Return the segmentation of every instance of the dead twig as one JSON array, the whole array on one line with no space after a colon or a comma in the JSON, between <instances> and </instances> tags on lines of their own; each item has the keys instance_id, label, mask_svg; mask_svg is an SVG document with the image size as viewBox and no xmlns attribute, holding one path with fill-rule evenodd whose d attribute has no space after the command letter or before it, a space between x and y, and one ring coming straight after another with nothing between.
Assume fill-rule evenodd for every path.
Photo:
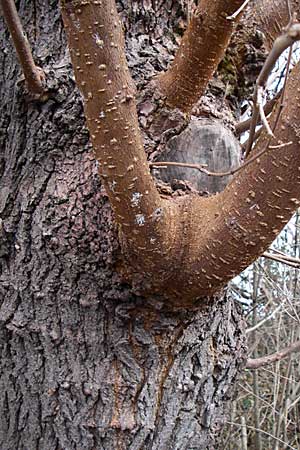
<instances>
[{"instance_id":1,"label":"dead twig","mask_svg":"<svg viewBox=\"0 0 300 450\"><path fill-rule=\"evenodd\" d=\"M165 161L162 161L158 162L154 162L149 164L150 168L153 169L163 169L168 167L169 166L180 167L184 167L194 169L199 171L209 176L222 177L234 174L236 172L241 169L242 166L236 169L231 170L226 172L212 172L205 168L208 165L195 164L189 163L173 162Z\"/></svg>"},{"instance_id":2,"label":"dead twig","mask_svg":"<svg viewBox=\"0 0 300 450\"><path fill-rule=\"evenodd\" d=\"M292 46L296 41L300 39L300 23L291 21L284 34L277 38L274 43L273 47L266 60L257 81L253 97L253 112L251 120L250 131L248 142L245 154L246 158L251 151L254 140L256 128L260 114L264 114L261 106L260 108L262 93L265 88L268 78L282 52ZM275 123L272 131L273 135L277 124ZM264 118L262 115L261 119L264 123ZM282 91L284 95L285 86ZM268 126L266 130L270 130ZM288 63L290 62L290 57Z\"/></svg>"},{"instance_id":3,"label":"dead twig","mask_svg":"<svg viewBox=\"0 0 300 450\"><path fill-rule=\"evenodd\" d=\"M252 157L245 161L243 165L231 170L223 172L212 172L205 168L206 165L195 164L176 162L163 161L157 162L149 163L149 167L152 169L163 169L169 166L182 167L191 168L200 171L208 176L221 177L233 175L238 172L242 170L254 161L259 159L263 154L270 150L275 149L282 148L292 144L293 142L291 141L287 143L283 143L276 145L272 146L268 146L263 149Z\"/></svg>"},{"instance_id":4,"label":"dead twig","mask_svg":"<svg viewBox=\"0 0 300 450\"><path fill-rule=\"evenodd\" d=\"M282 92L282 90L280 90L272 99L268 101L264 107L264 112L265 116L267 116L272 112L273 108L277 101L281 96ZM249 127L250 127L252 118L250 118L246 120L238 123L235 127L235 131L237 135L239 135L247 131L248 131ZM259 120L258 124L261 123Z\"/></svg>"},{"instance_id":5,"label":"dead twig","mask_svg":"<svg viewBox=\"0 0 300 450\"><path fill-rule=\"evenodd\" d=\"M22 67L24 75L29 91L40 96L44 91L44 86L45 76L43 70L36 66L33 58L29 42L23 29L15 4L14 0L0 0L0 3L5 21L9 30L17 53L19 61Z\"/></svg>"},{"instance_id":6,"label":"dead twig","mask_svg":"<svg viewBox=\"0 0 300 450\"><path fill-rule=\"evenodd\" d=\"M257 91L257 101L259 114L263 125L265 128L269 136L274 138L275 137L271 128L267 120L266 116L264 112L263 103L263 99L264 89L261 87L259 87Z\"/></svg>"},{"instance_id":7,"label":"dead twig","mask_svg":"<svg viewBox=\"0 0 300 450\"><path fill-rule=\"evenodd\" d=\"M260 433L264 434L267 436L271 437L277 441L283 444L285 444L284 445L286 449L297 450L295 447L293 447L287 443L262 429L259 429ZM239 423L229 421L225 422L230 425L234 425L238 427L241 427L241 424ZM248 425L247 424L247 428L255 431L256 429L255 427Z\"/></svg>"},{"instance_id":8,"label":"dead twig","mask_svg":"<svg viewBox=\"0 0 300 450\"><path fill-rule=\"evenodd\" d=\"M251 369L257 369L265 366L266 365L279 361L285 358L291 354L300 351L300 341L297 341L284 349L269 355L258 358L252 359L251 358L247 360L246 364L246 368Z\"/></svg>"},{"instance_id":9,"label":"dead twig","mask_svg":"<svg viewBox=\"0 0 300 450\"><path fill-rule=\"evenodd\" d=\"M300 259L279 253L280 254L269 253L271 252L266 252L261 256L265 258L266 258L279 262L286 264L292 267L300 269Z\"/></svg>"}]
</instances>

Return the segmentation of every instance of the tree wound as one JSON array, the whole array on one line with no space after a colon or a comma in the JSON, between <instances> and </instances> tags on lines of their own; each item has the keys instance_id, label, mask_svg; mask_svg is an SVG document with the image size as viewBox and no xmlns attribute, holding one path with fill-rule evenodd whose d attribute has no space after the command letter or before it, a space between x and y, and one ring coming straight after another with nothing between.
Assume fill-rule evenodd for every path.
<instances>
[{"instance_id":1,"label":"tree wound","mask_svg":"<svg viewBox=\"0 0 300 450\"><path fill-rule=\"evenodd\" d=\"M156 161L162 161L188 163L202 165L206 164L209 171L216 172L225 172L239 167L241 154L239 142L230 130L226 128L223 124L215 120L201 119L194 117L182 133L170 139L165 148ZM155 171L155 175L163 181L173 185L176 180L183 180L187 181L196 189L201 192L207 192L211 194L221 192L226 187L232 176L217 177L209 176L195 169L185 167L169 166Z\"/></svg>"}]
</instances>

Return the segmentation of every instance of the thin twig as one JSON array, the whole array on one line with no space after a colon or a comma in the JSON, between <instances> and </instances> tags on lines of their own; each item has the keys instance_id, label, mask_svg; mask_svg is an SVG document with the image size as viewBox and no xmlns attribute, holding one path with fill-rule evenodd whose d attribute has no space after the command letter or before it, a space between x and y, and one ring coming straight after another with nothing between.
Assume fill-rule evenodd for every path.
<instances>
[{"instance_id":1,"label":"thin twig","mask_svg":"<svg viewBox=\"0 0 300 450\"><path fill-rule=\"evenodd\" d=\"M247 146L245 156L248 156L251 151L254 140L256 126L258 122L259 115L259 100L260 90L265 88L268 78L282 52L293 45L293 43L300 39L300 24L291 22L288 27L284 34L277 38L274 43L273 47L266 60L258 78L256 84L253 97L253 111L250 128L250 132ZM274 126L273 128L273 134L274 132Z\"/></svg>"},{"instance_id":2,"label":"thin twig","mask_svg":"<svg viewBox=\"0 0 300 450\"><path fill-rule=\"evenodd\" d=\"M250 154L252 147L252 146L255 141L255 134L257 123L258 123L259 113L257 106L257 86L254 91L253 100L253 110L252 114L250 127L246 150L245 153L245 157L246 157Z\"/></svg>"},{"instance_id":3,"label":"thin twig","mask_svg":"<svg viewBox=\"0 0 300 450\"><path fill-rule=\"evenodd\" d=\"M227 20L235 20L244 9L246 7L250 0L245 0L245 2L236 10L234 14L231 15L226 17Z\"/></svg>"},{"instance_id":4,"label":"thin twig","mask_svg":"<svg viewBox=\"0 0 300 450\"><path fill-rule=\"evenodd\" d=\"M274 138L275 137L272 130L271 129L264 112L263 103L263 88L261 87L259 87L257 93L257 101L259 112L260 117L263 124L267 131L268 135Z\"/></svg>"},{"instance_id":5,"label":"thin twig","mask_svg":"<svg viewBox=\"0 0 300 450\"><path fill-rule=\"evenodd\" d=\"M253 331L257 329L262 326L265 322L273 318L277 313L283 307L284 303L280 303L272 312L272 313L263 319L255 325L253 327L249 328L246 330L246 334L248 334Z\"/></svg>"},{"instance_id":6,"label":"thin twig","mask_svg":"<svg viewBox=\"0 0 300 450\"><path fill-rule=\"evenodd\" d=\"M277 255L269 252L265 252L262 256L262 257L266 258L279 262L283 263L295 268L300 268L300 259L288 256L289 255Z\"/></svg>"},{"instance_id":7,"label":"thin twig","mask_svg":"<svg viewBox=\"0 0 300 450\"><path fill-rule=\"evenodd\" d=\"M208 165L205 165L175 162L163 161L159 161L161 162L154 162L149 164L150 168L153 169L163 169L168 167L169 166L182 167L191 168L199 171L209 176L222 177L234 174L236 172L241 169L242 166L236 169L231 170L226 172L211 172L204 167Z\"/></svg>"},{"instance_id":8,"label":"thin twig","mask_svg":"<svg viewBox=\"0 0 300 450\"><path fill-rule=\"evenodd\" d=\"M253 411L255 427L256 427L255 436L255 444L256 450L261 450L261 436L259 431L260 415L261 410L259 390L259 385L257 373L255 372L253 375L253 382L254 404L254 409ZM262 272L260 268L259 264L254 264L253 283L253 305L256 306L258 305L259 289L261 284L262 276ZM256 357L258 356L257 345L255 344L257 341L257 335L255 330L252 336L252 340L254 343L253 355ZM257 308L254 308L252 316L252 323L254 327L257 322L257 318L258 312Z\"/></svg>"},{"instance_id":9,"label":"thin twig","mask_svg":"<svg viewBox=\"0 0 300 450\"><path fill-rule=\"evenodd\" d=\"M252 157L245 161L243 165L231 170L223 172L212 172L206 169L203 165L175 162L164 161L149 163L150 169L163 169L169 167L167 166L183 167L195 169L209 176L221 177L233 175L246 167L253 162L261 157L265 153L270 150L284 147L289 145L293 145L291 140L290 142L272 146L269 146L263 149Z\"/></svg>"},{"instance_id":10,"label":"thin twig","mask_svg":"<svg viewBox=\"0 0 300 450\"><path fill-rule=\"evenodd\" d=\"M276 149L285 147L289 145L293 145L291 144L294 142L290 141L286 143L282 143L277 145L269 145L269 147L267 148L272 149Z\"/></svg>"},{"instance_id":11,"label":"thin twig","mask_svg":"<svg viewBox=\"0 0 300 450\"><path fill-rule=\"evenodd\" d=\"M274 97L265 104L264 109L264 114L267 116L272 112L273 108L277 101L280 97L282 93L281 89ZM250 118L246 120L238 123L235 127L235 131L237 135L239 135L245 132L249 129L251 122L251 118ZM258 124L260 123L259 121Z\"/></svg>"},{"instance_id":12,"label":"thin twig","mask_svg":"<svg viewBox=\"0 0 300 450\"><path fill-rule=\"evenodd\" d=\"M258 358L252 359L251 358L247 360L246 364L246 368L251 369L257 369L264 366L281 360L285 358L291 354L300 351L300 341L297 341L284 349L269 355Z\"/></svg>"},{"instance_id":13,"label":"thin twig","mask_svg":"<svg viewBox=\"0 0 300 450\"><path fill-rule=\"evenodd\" d=\"M253 138L253 142L257 142L256 141L260 136L261 135L264 128L262 127L261 127L257 130L256 130ZM249 138L242 144L242 148L244 157L245 159L248 155L246 153L246 149L248 148ZM269 140L268 143L269 145Z\"/></svg>"},{"instance_id":14,"label":"thin twig","mask_svg":"<svg viewBox=\"0 0 300 450\"><path fill-rule=\"evenodd\" d=\"M274 439L275 439L283 444L284 444L285 448L288 448L292 450L297 450L296 448L289 445L289 444L278 438L277 438L270 433L266 432L265 430L259 429L259 430L261 433L271 437ZM241 424L239 423L228 421L225 422L230 425L234 425L240 427L241 427ZM253 430L257 429L256 428L252 426L248 425L247 424L247 428Z\"/></svg>"},{"instance_id":15,"label":"thin twig","mask_svg":"<svg viewBox=\"0 0 300 450\"><path fill-rule=\"evenodd\" d=\"M288 12L290 23L292 20L292 13L291 9L290 0L286 0Z\"/></svg>"},{"instance_id":16,"label":"thin twig","mask_svg":"<svg viewBox=\"0 0 300 450\"><path fill-rule=\"evenodd\" d=\"M190 168L195 169L200 171L205 170L205 167L207 167L207 164L202 164L204 165L199 164L187 163L176 162L162 161L164 162L158 161L160 162L155 162L149 163L150 168L153 169L160 169L167 168L167 166L182 167Z\"/></svg>"},{"instance_id":17,"label":"thin twig","mask_svg":"<svg viewBox=\"0 0 300 450\"><path fill-rule=\"evenodd\" d=\"M242 437L242 450L246 450L248 449L247 438L247 426L246 421L244 416L242 416L241 419Z\"/></svg>"},{"instance_id":18,"label":"thin twig","mask_svg":"<svg viewBox=\"0 0 300 450\"><path fill-rule=\"evenodd\" d=\"M291 45L289 49L288 59L287 60L285 76L282 91L281 89L280 104L278 115L279 116L280 116L282 110L284 106L284 102L286 93L286 89L288 78L291 62L292 55L293 51L293 45ZM278 123L279 118L280 117L278 117L277 121ZM276 124L277 127L277 123Z\"/></svg>"},{"instance_id":19,"label":"thin twig","mask_svg":"<svg viewBox=\"0 0 300 450\"><path fill-rule=\"evenodd\" d=\"M15 4L14 0L0 0L0 4L2 8L4 18L11 35L18 57L20 63L22 67L29 91L40 96L44 91L44 86L45 76L43 71L35 65L32 54L29 42L23 29Z\"/></svg>"}]
</instances>

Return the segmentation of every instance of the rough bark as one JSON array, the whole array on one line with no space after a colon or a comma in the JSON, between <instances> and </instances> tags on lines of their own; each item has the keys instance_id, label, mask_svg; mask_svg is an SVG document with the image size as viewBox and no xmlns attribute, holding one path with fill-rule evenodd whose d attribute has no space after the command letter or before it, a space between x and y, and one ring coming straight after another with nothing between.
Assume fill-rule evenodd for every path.
<instances>
[{"instance_id":1,"label":"rough bark","mask_svg":"<svg viewBox=\"0 0 300 450\"><path fill-rule=\"evenodd\" d=\"M75 85L57 2L20 0L19 13L34 50L34 59L46 72L51 96L45 103L32 102L26 92L8 33L1 20L0 92L1 98L0 133L0 212L1 216L0 331L1 366L0 373L0 450L90 450L106 449L185 450L215 448L215 436L222 423L227 402L233 393L233 386L244 350L241 317L234 303L223 294L190 308L175 308L152 296L145 298L134 295L129 287L121 281L115 267L119 265L116 232L107 196L102 186L84 122L82 99ZM182 13L181 6L175 2L165 2L158 7L156 3L128 1L118 4L129 34L150 39L143 31L154 22L159 27L177 23ZM136 77L147 71L142 45L128 50L129 64L133 66L135 58L141 63L133 69ZM157 67L168 60L157 53ZM170 42L169 34L162 42ZM163 48L168 56L168 44Z\"/></svg>"}]
</instances>

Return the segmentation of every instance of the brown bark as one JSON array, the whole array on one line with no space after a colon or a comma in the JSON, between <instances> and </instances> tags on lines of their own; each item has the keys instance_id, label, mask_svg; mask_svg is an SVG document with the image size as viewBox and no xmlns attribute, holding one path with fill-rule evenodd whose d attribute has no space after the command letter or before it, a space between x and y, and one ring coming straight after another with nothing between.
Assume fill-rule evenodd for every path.
<instances>
[{"instance_id":1,"label":"brown bark","mask_svg":"<svg viewBox=\"0 0 300 450\"><path fill-rule=\"evenodd\" d=\"M185 112L189 111L206 90L208 84L224 54L235 26L237 20L229 20L228 16L232 15L243 3L243 0L226 1L222 0L211 1L211 0L200 1L200 3L191 19L187 30L184 35L179 49L176 54L175 59L170 68L158 78L158 87L166 98L166 102L174 108L178 108Z\"/></svg>"},{"instance_id":2,"label":"brown bark","mask_svg":"<svg viewBox=\"0 0 300 450\"><path fill-rule=\"evenodd\" d=\"M177 301L184 302L211 294L219 289L258 257L266 249L290 218L299 203L299 170L300 162L298 148L297 125L288 117L298 117L300 100L296 87L300 80L298 72L294 70L287 88L287 105L282 113L281 124L276 137L283 142L293 141L283 152L281 148L269 150L237 174L222 194L205 198L191 195L174 201L160 201L147 169L136 118L134 101L120 103L115 96L122 94L122 86L129 86L130 82L124 55L121 48L121 29L114 26L117 18L112 2L94 9L93 2L64 2L64 17L74 60L81 58L74 66L77 80L84 94L89 127L96 146L96 154L103 166L105 181L121 232L123 256L131 268L131 278L143 292L155 292ZM116 104L108 114L103 127L99 123L99 102ZM104 40L100 47L94 40L99 24L103 24L107 34L112 40ZM124 124L135 139L131 145L124 135ZM263 137L257 145L257 153L268 144ZM140 194L140 200L137 207L133 207L133 194ZM109 187L116 182L117 194ZM88 70L81 67L87 57ZM104 75L96 68L105 65ZM136 217L143 217L143 223L139 224ZM113 71L116 66L120 67L120 74ZM114 49L110 60L111 42ZM135 181L132 193L132 176ZM127 167L132 167L128 176ZM112 83L107 85L107 78ZM114 118L118 119L115 126Z\"/></svg>"},{"instance_id":3,"label":"brown bark","mask_svg":"<svg viewBox=\"0 0 300 450\"><path fill-rule=\"evenodd\" d=\"M96 2L74 2L62 1L62 11L70 47L77 83L85 99L85 113L101 175L119 226L120 236L124 246L130 248L130 259L134 258L137 264L136 270L154 272L160 269L160 255L168 252L173 239L171 215L173 208L164 206L165 202L160 198L151 175L144 150L136 112L135 97L135 88L129 73L125 57L122 24L118 18L115 1L108 1L101 6Z\"/></svg>"},{"instance_id":4,"label":"brown bark","mask_svg":"<svg viewBox=\"0 0 300 450\"><path fill-rule=\"evenodd\" d=\"M45 76L43 71L35 65L29 43L20 21L14 0L1 0L0 5L8 28L11 34L19 60L21 64L29 91L36 95L41 96L45 89L44 82L45 84Z\"/></svg>"},{"instance_id":5,"label":"brown bark","mask_svg":"<svg viewBox=\"0 0 300 450\"><path fill-rule=\"evenodd\" d=\"M290 15L296 14L296 19L300 21L300 4L299 0L290 0L289 2L278 0L259 0L255 2L254 11L254 19L258 27L264 34L266 47L270 50L272 47L274 41L282 32L283 28L287 26L290 20ZM289 11L288 3L291 5L291 11Z\"/></svg>"},{"instance_id":6,"label":"brown bark","mask_svg":"<svg viewBox=\"0 0 300 450\"><path fill-rule=\"evenodd\" d=\"M155 296L142 297L135 295L129 286L121 282L116 269L118 244L110 206L100 178L84 120L82 99L75 84L57 2L19 0L19 14L25 28L34 38L33 51L47 74L51 95L45 103L30 102L24 94L23 84L18 82L20 67L4 24L0 19L0 64L0 397L0 450L126 450L194 450L217 447L216 436L224 420L227 402L232 398L234 385L245 351L242 319L236 303L222 293L193 308L172 308ZM127 30L136 43L149 37L148 22L162 28L183 16L179 4L166 0L157 7L157 1L121 1L118 5L126 19ZM128 55L129 63L142 74L148 74L149 64L144 64L141 51L132 48ZM160 62L161 56L158 43L154 50ZM158 42L168 50L168 40ZM175 8L170 16L170 4Z\"/></svg>"},{"instance_id":7,"label":"brown bark","mask_svg":"<svg viewBox=\"0 0 300 450\"><path fill-rule=\"evenodd\" d=\"M117 272L117 243L110 207L101 186L84 123L81 98L74 84L56 3L43 0L36 2L20 0L20 16L38 37L35 44L52 86L52 97L43 104L28 103L24 98L22 88L16 84L18 69L6 33L0 33L1 47L11 51L0 53L0 68L4 83L0 83L0 146L1 269L0 274L0 407L2 412L0 423L0 448L4 450L101 449L186 450L216 448L214 438L223 420L226 403L230 398L244 350L241 317L234 303L222 293L208 298L193 308L183 306L190 298L218 289L260 251L261 238L267 243L291 213L291 204L286 202L297 191L299 159L296 142L297 126L287 119L298 113L295 74L289 89L290 102L284 113L282 140L290 133L294 144L285 149L271 150L259 161L240 172L222 194L204 200L195 195L168 202L160 200L144 164L133 98L115 106L106 104L123 88L123 81L131 86L125 63L121 69L121 79L114 75L110 62L125 61L123 54L112 45L112 60L101 50L101 35L97 29L85 29L85 39L80 41L87 59L74 67L85 96L88 123L94 135L97 154L103 164L112 158L116 169L102 167L106 187L119 224L124 260L141 279L142 289L179 297L180 307L171 306L156 295L140 297L119 279ZM135 35L135 45L152 33L144 22L167 24L161 16L168 17L171 2L125 1L117 4L126 18L127 36ZM137 162L129 173L134 179L136 173L146 180L134 180L144 196L149 195L150 207L156 207L156 199L163 208L154 216L143 196L139 208L131 207L130 180L121 178L123 190L115 198L109 184L131 164ZM101 141L97 137L98 117L103 108L111 109L107 123L124 145L116 155L115 142L108 141L104 127ZM143 48L131 49L127 53L131 67L139 61L135 74L148 72L148 67L142 58ZM98 51L112 79L111 85L92 67ZM90 26L112 25L109 13L105 8L107 20L95 25L97 11L89 15ZM70 18L81 27L88 4L82 1L82 12ZM128 117L135 146L131 147L123 133ZM140 244L154 237L158 236L154 251ZM136 214L144 215L148 228L136 225ZM115 46L115 32L121 39L117 23L110 37ZM135 233L131 240L125 223L130 223ZM283 208L277 217L272 217L272 209ZM156 54L161 56L159 44L153 39ZM128 17L136 17L132 29ZM120 119L119 128L114 125L113 118ZM94 86L108 92L95 92ZM176 2L174 17L180 9ZM92 42L89 31L95 32ZM90 65L94 79L89 76Z\"/></svg>"}]
</instances>

